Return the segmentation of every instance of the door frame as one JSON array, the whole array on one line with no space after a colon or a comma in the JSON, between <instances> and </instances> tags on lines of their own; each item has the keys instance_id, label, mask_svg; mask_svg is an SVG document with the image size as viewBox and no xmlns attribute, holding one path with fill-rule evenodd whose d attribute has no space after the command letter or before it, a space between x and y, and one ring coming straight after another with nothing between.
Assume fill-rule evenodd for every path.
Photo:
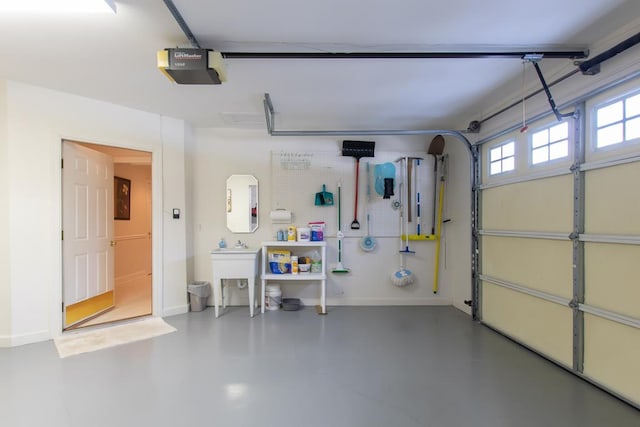
<instances>
[{"instance_id":1,"label":"door frame","mask_svg":"<svg viewBox=\"0 0 640 427\"><path fill-rule=\"evenodd\" d=\"M164 281L162 260L164 236L163 229L163 217L162 206L163 184L162 175L163 155L162 146L158 143L154 143L152 147L146 146L125 145L118 143L111 143L107 141L98 141L62 135L57 135L57 141L54 145L57 160L62 158L62 145L64 140L100 145L118 148L149 152L151 156L152 198L151 216L152 228L152 316L161 316L163 312L162 302L164 297L162 285ZM53 199L52 214L57 216L56 221L57 229L53 231L58 237L55 249L57 264L57 274L52 283L51 291L49 295L50 302L49 323L49 337L53 338L63 334L63 313L62 309L63 297L62 275L63 265L61 232L62 228L62 170L60 163L55 170L55 177L51 181L52 185L50 189Z\"/></svg>"}]
</instances>

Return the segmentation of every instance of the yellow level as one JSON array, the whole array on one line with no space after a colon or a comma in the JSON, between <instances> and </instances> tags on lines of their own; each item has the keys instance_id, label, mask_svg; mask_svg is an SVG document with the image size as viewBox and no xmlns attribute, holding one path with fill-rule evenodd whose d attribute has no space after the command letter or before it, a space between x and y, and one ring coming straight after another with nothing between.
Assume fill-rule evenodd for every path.
<instances>
[{"instance_id":1,"label":"yellow level","mask_svg":"<svg viewBox=\"0 0 640 427\"><path fill-rule=\"evenodd\" d=\"M435 240L437 239L436 235L421 235L411 234L409 235L401 235L401 239L403 240L407 239L411 241L420 241Z\"/></svg>"}]
</instances>

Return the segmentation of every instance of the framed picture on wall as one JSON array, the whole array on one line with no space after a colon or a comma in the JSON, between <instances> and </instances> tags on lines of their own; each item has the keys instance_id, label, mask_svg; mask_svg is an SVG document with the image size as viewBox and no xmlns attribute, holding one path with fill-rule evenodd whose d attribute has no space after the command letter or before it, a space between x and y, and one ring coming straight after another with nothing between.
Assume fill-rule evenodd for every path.
<instances>
[{"instance_id":1,"label":"framed picture on wall","mask_svg":"<svg viewBox=\"0 0 640 427\"><path fill-rule=\"evenodd\" d=\"M130 220L130 207L131 185L131 181L128 179L115 176L114 179L114 220Z\"/></svg>"}]
</instances>

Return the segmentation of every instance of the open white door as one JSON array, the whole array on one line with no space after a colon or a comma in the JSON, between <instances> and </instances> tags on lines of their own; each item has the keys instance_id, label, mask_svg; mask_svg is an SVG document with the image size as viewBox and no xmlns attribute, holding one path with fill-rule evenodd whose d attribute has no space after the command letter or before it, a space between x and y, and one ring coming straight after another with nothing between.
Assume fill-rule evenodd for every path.
<instances>
[{"instance_id":1,"label":"open white door","mask_svg":"<svg viewBox=\"0 0 640 427\"><path fill-rule=\"evenodd\" d=\"M68 327L112 308L114 304L114 252L113 247L114 183L113 162L110 156L69 141L63 141L62 193L63 197L62 209L63 237L62 251L63 255L63 328Z\"/></svg>"}]
</instances>

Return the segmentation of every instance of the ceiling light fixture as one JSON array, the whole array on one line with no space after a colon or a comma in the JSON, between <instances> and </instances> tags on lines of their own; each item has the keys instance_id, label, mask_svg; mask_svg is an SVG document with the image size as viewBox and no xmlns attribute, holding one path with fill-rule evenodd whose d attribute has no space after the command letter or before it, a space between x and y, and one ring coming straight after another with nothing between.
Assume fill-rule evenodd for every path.
<instances>
[{"instance_id":1,"label":"ceiling light fixture","mask_svg":"<svg viewBox=\"0 0 640 427\"><path fill-rule=\"evenodd\" d=\"M85 14L96 13L116 13L116 7L115 0L58 0L54 1L50 0L15 0L11 1L4 1L0 2L0 12L32 13L33 14L58 14L81 13Z\"/></svg>"}]
</instances>

